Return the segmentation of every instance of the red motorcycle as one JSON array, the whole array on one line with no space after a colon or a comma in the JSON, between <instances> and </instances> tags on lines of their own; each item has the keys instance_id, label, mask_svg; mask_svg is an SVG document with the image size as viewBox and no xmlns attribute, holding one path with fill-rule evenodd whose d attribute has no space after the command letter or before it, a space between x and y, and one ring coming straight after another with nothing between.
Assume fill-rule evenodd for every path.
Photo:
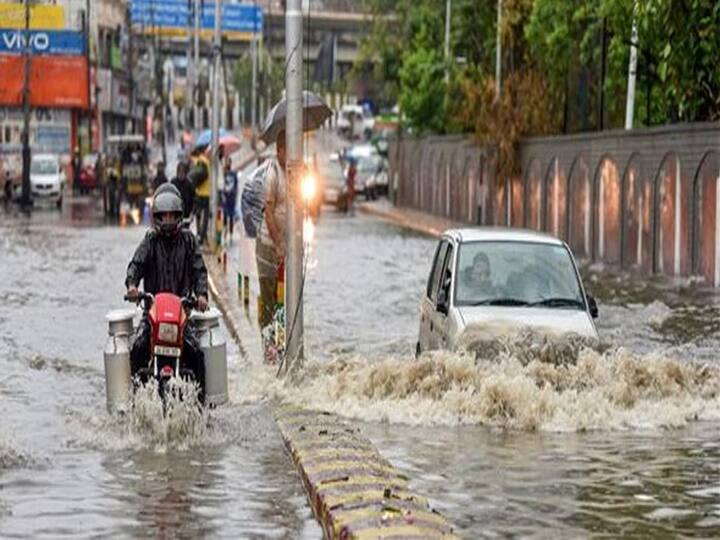
<instances>
[{"instance_id":1,"label":"red motorcycle","mask_svg":"<svg viewBox=\"0 0 720 540\"><path fill-rule=\"evenodd\" d=\"M149 293L140 292L138 301L143 303L143 308L150 327L150 357L147 368L140 371L138 375L141 381L148 381L152 377L157 381L160 395L164 398L169 388L170 381L175 377L196 381L202 386L205 379L183 360L184 335L189 323L189 315L195 304L195 298L181 298L171 293L159 293L154 296ZM135 302L135 300L125 296L125 300Z\"/></svg>"}]
</instances>

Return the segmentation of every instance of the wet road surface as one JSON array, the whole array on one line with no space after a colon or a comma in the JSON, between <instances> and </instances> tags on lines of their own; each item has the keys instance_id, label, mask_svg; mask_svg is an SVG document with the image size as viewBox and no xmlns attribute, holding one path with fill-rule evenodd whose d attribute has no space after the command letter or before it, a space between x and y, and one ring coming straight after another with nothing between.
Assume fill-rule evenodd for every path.
<instances>
[{"instance_id":1,"label":"wet road surface","mask_svg":"<svg viewBox=\"0 0 720 540\"><path fill-rule=\"evenodd\" d=\"M105 312L121 306L125 267L144 230L138 226L125 229L92 225L91 212L82 227L66 213L63 217L53 212L35 212L30 220L0 214L0 443L0 538L131 536L174 537L318 538L321 533L311 514L294 467L286 453L267 406L261 404L233 405L211 412L209 418L193 416L195 409L175 424L149 417L112 418L106 414L102 354L107 334ZM236 347L229 343L230 393L242 373Z\"/></svg>"},{"instance_id":2,"label":"wet road surface","mask_svg":"<svg viewBox=\"0 0 720 540\"><path fill-rule=\"evenodd\" d=\"M389 459L412 479L412 488L430 496L433 505L459 526L461 535L468 538L518 536L582 537L598 533L613 536L717 536L720 532L720 444L716 435L720 420L719 314L717 296L684 283L672 285L585 268L585 282L600 301L598 328L603 344L598 351L575 352L572 358L529 354L524 343L510 343L495 361L476 364L474 359L445 353L416 362L411 355L417 338L419 306L436 241L360 214L350 218L330 211L319 222L311 250L306 295L306 333L312 359L308 365L303 388L284 388L285 397L307 406L329 410L364 421L363 430Z\"/></svg>"},{"instance_id":3,"label":"wet road surface","mask_svg":"<svg viewBox=\"0 0 720 540\"><path fill-rule=\"evenodd\" d=\"M494 362L476 363L473 357L445 353L415 361L412 354L418 327L418 308L436 241L363 215L344 216L327 209L317 226L309 255L305 313L308 365L301 383L278 385L266 373L248 385L257 393L285 399L361 420L364 434L458 527L462 537L534 536L585 537L593 534L714 537L720 530L720 447L716 435L720 419L719 328L716 295L587 269L585 282L600 301L599 331L606 346L568 359L528 356L524 343L510 343ZM101 357L106 335L104 313L120 305L125 264L142 234L141 228L78 227L74 221L36 213L28 226L16 218L0 218L0 415L0 537L43 536L143 535L318 538L321 533L309 512L303 492L264 403L231 405L201 421L191 420L181 431L142 419L121 423L105 414ZM231 395L258 374L231 360Z\"/></svg>"}]
</instances>

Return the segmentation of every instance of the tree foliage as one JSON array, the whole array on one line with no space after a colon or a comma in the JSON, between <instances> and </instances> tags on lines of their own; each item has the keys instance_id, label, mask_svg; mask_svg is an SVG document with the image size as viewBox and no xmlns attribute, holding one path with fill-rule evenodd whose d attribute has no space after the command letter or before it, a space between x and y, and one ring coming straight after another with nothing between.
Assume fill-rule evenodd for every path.
<instances>
[{"instance_id":1,"label":"tree foliage","mask_svg":"<svg viewBox=\"0 0 720 540\"><path fill-rule=\"evenodd\" d=\"M716 0L503 0L502 48L503 95L494 94L497 0L453 0L450 61L444 58L445 0L364 0L373 23L362 45L360 65L372 65L372 77L379 82L380 102L399 102L410 127L421 132L474 131L480 140L492 142L500 148L512 148L521 137L544 133L572 132L624 127L628 71L633 19L637 22L638 60L634 126L655 125L680 121L720 120L720 71L716 66L720 53L720 3Z\"/></svg>"}]
</instances>

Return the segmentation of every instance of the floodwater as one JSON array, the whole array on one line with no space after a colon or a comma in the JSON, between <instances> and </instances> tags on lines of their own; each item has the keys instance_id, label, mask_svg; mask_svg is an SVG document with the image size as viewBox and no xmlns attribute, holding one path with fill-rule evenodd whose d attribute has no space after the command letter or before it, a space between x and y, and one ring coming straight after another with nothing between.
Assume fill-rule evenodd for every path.
<instances>
[{"instance_id":1,"label":"floodwater","mask_svg":"<svg viewBox=\"0 0 720 540\"><path fill-rule=\"evenodd\" d=\"M246 364L230 345L230 391L235 403L204 416L182 407L176 420L159 420L150 401L124 421L105 413L102 352L106 336L104 313L121 305L125 266L143 229L102 227L80 209L61 218L52 212L34 214L32 218L0 217L0 506L0 537L77 537L100 536L318 538L322 534L311 515L300 483L271 419L267 400L244 400L243 389L357 419L381 451L411 479L411 485L456 524L461 537L714 536L720 535L720 376L717 296L688 282L669 284L584 268L586 284L599 299L601 346L589 350L571 343L547 344L525 334L500 344L480 361L473 354L441 353L414 360L419 304L436 241L361 214L341 216L328 209L317 224L309 255L305 299L306 346L310 359L298 382L280 384L264 370Z\"/></svg>"},{"instance_id":2,"label":"floodwater","mask_svg":"<svg viewBox=\"0 0 720 540\"><path fill-rule=\"evenodd\" d=\"M717 537L720 533L720 441L716 436L720 425L720 312L716 295L687 281L675 283L614 274L597 267L583 269L585 283L600 302L600 317L597 322L602 345L589 349L570 343L549 344L527 335L515 336L478 360L474 354L441 353L414 360L419 306L436 241L360 214L348 218L329 211L318 224L311 250L306 291L306 333L310 357L302 384L281 389L283 397L306 406L334 412L363 421L363 430L389 459L412 479L411 485L456 524L462 537L554 536L575 538L598 534L612 536L686 536Z\"/></svg>"},{"instance_id":3,"label":"floodwater","mask_svg":"<svg viewBox=\"0 0 720 540\"><path fill-rule=\"evenodd\" d=\"M102 353L107 334L104 316L111 309L121 307L125 267L144 230L139 227L123 229L95 224L92 211L69 207L62 217L54 211L35 212L30 219L0 214L0 454L0 538L160 537L165 538L214 537L245 538L318 538L321 533L307 505L305 494L265 404L232 404L203 415L190 405L163 420L156 398L146 398L127 419L113 418L106 413ZM236 346L228 345L231 393L243 370Z\"/></svg>"}]
</instances>

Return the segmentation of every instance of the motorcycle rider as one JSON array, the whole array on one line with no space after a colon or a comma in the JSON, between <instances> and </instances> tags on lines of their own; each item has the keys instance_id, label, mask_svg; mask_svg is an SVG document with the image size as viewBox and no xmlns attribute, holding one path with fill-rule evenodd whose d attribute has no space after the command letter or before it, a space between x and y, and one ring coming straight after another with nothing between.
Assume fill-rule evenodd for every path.
<instances>
[{"instance_id":1,"label":"motorcycle rider","mask_svg":"<svg viewBox=\"0 0 720 540\"><path fill-rule=\"evenodd\" d=\"M195 236L189 231L182 228L183 204L179 191L170 183L160 187L152 200L153 228L147 232L129 264L125 283L129 300L137 301L139 297L138 285L143 281L145 291L154 295L161 292L169 292L181 297L196 295L196 310L205 311L208 305L208 284L207 271ZM147 318L143 317L136 331L131 353L131 374L143 383L148 374L142 370L148 367L150 356L150 326ZM194 373L201 390L200 399L204 399L202 392L204 385L204 358L193 328L188 324L184 331L183 354L182 358L186 366Z\"/></svg>"}]
</instances>

